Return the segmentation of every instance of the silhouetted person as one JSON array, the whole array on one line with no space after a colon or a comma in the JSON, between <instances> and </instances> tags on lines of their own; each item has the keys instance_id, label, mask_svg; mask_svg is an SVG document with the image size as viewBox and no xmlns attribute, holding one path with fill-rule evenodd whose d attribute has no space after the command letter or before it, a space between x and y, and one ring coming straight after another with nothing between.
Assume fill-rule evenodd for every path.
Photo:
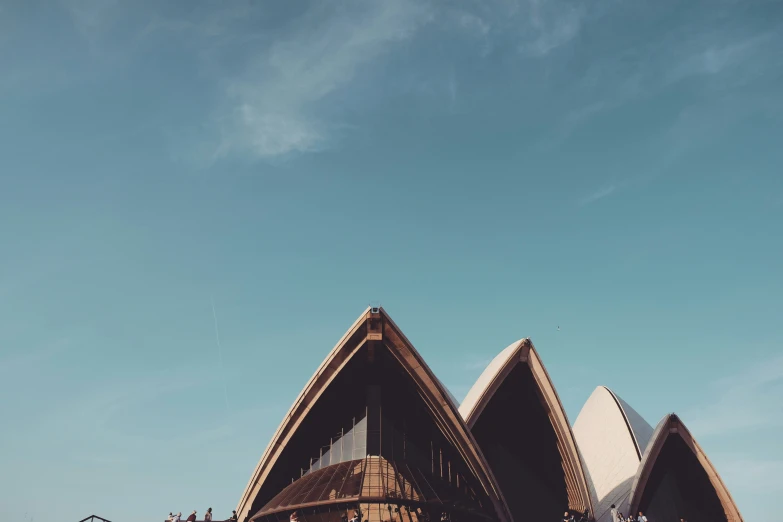
<instances>
[{"instance_id":1,"label":"silhouetted person","mask_svg":"<svg viewBox=\"0 0 783 522\"><path fill-rule=\"evenodd\" d=\"M186 521L187 522L195 522L196 520L196 510L194 510L189 516Z\"/></svg>"},{"instance_id":2,"label":"silhouetted person","mask_svg":"<svg viewBox=\"0 0 783 522\"><path fill-rule=\"evenodd\" d=\"M571 521L568 511L564 512L564 513L562 521L565 522L570 522L570 519Z\"/></svg>"},{"instance_id":3,"label":"silhouetted person","mask_svg":"<svg viewBox=\"0 0 783 522\"><path fill-rule=\"evenodd\" d=\"M212 520L212 509L210 506L206 512L204 517L204 521L207 522L211 522Z\"/></svg>"},{"instance_id":4,"label":"silhouetted person","mask_svg":"<svg viewBox=\"0 0 783 522\"><path fill-rule=\"evenodd\" d=\"M234 511L236 510L232 511L232 515L229 520L229 522L235 522L239 519L238 518L236 511Z\"/></svg>"}]
</instances>

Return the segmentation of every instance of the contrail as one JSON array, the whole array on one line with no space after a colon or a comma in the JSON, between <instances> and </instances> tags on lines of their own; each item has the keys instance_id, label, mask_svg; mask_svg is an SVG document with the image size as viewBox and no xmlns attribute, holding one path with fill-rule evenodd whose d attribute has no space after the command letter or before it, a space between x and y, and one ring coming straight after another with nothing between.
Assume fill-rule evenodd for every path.
<instances>
[{"instance_id":1,"label":"contrail","mask_svg":"<svg viewBox=\"0 0 783 522\"><path fill-rule=\"evenodd\" d=\"M221 379L223 384L224 397L227 413L229 409L227 394L227 390L224 373L223 364L222 349L219 334L218 322L217 319L215 306L214 302L214 298L211 297L211 301L214 324L216 340L219 355Z\"/></svg>"}]
</instances>

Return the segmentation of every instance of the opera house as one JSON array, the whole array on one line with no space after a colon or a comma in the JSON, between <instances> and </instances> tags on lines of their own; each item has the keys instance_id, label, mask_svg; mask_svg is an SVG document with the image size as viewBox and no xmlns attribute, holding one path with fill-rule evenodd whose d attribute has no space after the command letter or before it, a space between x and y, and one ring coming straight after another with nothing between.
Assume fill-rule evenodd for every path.
<instances>
[{"instance_id":1,"label":"opera house","mask_svg":"<svg viewBox=\"0 0 783 522\"><path fill-rule=\"evenodd\" d=\"M626 514L644 512L650 522L742 522L741 515L714 467L679 417L667 414L655 429L618 396L602 386L594 390L572 428L542 361L529 339L523 339L504 349L489 365L459 405L383 308L369 308L361 315L323 361L287 413L259 461L237 507L239 522L301 521L312 522L542 522L563 520L564 511L592 521L611 521L611 504Z\"/></svg>"}]
</instances>

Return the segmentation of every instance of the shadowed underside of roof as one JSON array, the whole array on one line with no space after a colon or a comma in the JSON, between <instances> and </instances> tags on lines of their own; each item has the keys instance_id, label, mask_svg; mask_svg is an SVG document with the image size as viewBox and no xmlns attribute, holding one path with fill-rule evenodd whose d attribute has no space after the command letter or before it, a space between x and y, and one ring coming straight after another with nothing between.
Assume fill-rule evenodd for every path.
<instances>
[{"instance_id":1,"label":"shadowed underside of roof","mask_svg":"<svg viewBox=\"0 0 783 522\"><path fill-rule=\"evenodd\" d=\"M552 383L535 349L529 339L522 339L509 346L494 358L473 386L460 407L460 411L471 430L487 460L516 521L547 519L555 520L568 508L580 511L592 508L589 489L568 420Z\"/></svg>"},{"instance_id":2,"label":"shadowed underside of roof","mask_svg":"<svg viewBox=\"0 0 783 522\"><path fill-rule=\"evenodd\" d=\"M237 511L241 522L253 515L275 513L315 503L320 505L332 502L395 499L409 507L413 504L428 504L452 495L455 501L448 504L480 517L488 515L497 522L508 522L507 509L492 475L451 397L404 335L382 309L367 309L329 354L299 395L267 447L242 496ZM367 487L377 479L408 483L412 488L378 490L368 496ZM308 451L315 452L309 462L301 463ZM421 473L427 474L428 485L421 484Z\"/></svg>"},{"instance_id":3,"label":"shadowed underside of roof","mask_svg":"<svg viewBox=\"0 0 783 522\"><path fill-rule=\"evenodd\" d=\"M743 522L742 517L728 490L709 459L677 415L669 414L664 417L656 428L644 454L631 488L630 505L632 512L643 511L652 520L659 522L679 522L681 517L691 522Z\"/></svg>"}]
</instances>

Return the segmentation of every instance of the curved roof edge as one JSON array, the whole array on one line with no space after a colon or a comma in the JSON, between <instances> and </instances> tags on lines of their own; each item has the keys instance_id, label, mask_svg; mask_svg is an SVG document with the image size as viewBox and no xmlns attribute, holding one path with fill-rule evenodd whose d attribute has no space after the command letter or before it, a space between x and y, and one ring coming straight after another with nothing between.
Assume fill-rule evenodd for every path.
<instances>
[{"instance_id":1,"label":"curved roof edge","mask_svg":"<svg viewBox=\"0 0 783 522\"><path fill-rule=\"evenodd\" d=\"M619 510L625 513L627 509L632 482L642 457L642 451L653 430L651 426L624 401L606 386L598 386L593 391L583 405L573 426L574 435L584 464L593 501L595 519L599 522L611 522L611 505L616 505Z\"/></svg>"},{"instance_id":2,"label":"curved roof edge","mask_svg":"<svg viewBox=\"0 0 783 522\"><path fill-rule=\"evenodd\" d=\"M383 309L368 307L357 319L327 356L305 386L283 419L261 457L243 493L236 510L240 521L246 521L250 515L249 511L265 480L283 449L320 396L357 351L368 342L383 341L416 384L420 392L444 427L449 430L451 439L486 491L495 508L500 522L513 522L501 491L485 459L458 410L456 403L450 393L436 377L415 348ZM372 322L380 319L380 326Z\"/></svg>"},{"instance_id":3,"label":"curved roof edge","mask_svg":"<svg viewBox=\"0 0 783 522\"><path fill-rule=\"evenodd\" d=\"M593 391L582 407L573 426L574 435L585 466L595 509L594 514L598 522L610 522L610 508L614 503L621 512L627 512L631 486L653 429L638 413L608 387L599 385Z\"/></svg>"},{"instance_id":4,"label":"curved roof edge","mask_svg":"<svg viewBox=\"0 0 783 522\"><path fill-rule=\"evenodd\" d=\"M621 412L625 420L628 430L636 448L637 454L640 462L653 433L653 429L651 425L627 403L609 388L605 386L599 386L604 389L611 395Z\"/></svg>"},{"instance_id":5,"label":"curved roof edge","mask_svg":"<svg viewBox=\"0 0 783 522\"><path fill-rule=\"evenodd\" d=\"M631 513L638 511L641 498L653 468L667 439L673 435L680 436L697 458L708 477L722 505L728 522L743 522L743 519L730 493L726 487L717 471L685 425L676 414L671 413L664 416L657 425L640 464L631 489L630 500Z\"/></svg>"},{"instance_id":6,"label":"curved roof edge","mask_svg":"<svg viewBox=\"0 0 783 522\"><path fill-rule=\"evenodd\" d=\"M584 466L565 410L548 373L545 368L530 338L523 338L513 343L500 352L489 364L471 388L460 406L459 411L469 428L473 427L486 406L514 367L520 363L527 364L531 370L546 406L550 420L556 435L563 460L566 483L570 494L577 494L579 503L594 512L593 500Z\"/></svg>"}]
</instances>

